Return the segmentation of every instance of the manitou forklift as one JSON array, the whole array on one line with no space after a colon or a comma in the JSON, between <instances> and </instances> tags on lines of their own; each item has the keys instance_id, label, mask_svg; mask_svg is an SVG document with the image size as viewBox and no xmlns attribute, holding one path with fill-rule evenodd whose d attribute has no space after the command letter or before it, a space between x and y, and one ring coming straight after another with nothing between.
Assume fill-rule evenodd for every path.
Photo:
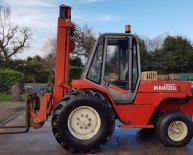
<instances>
[{"instance_id":1,"label":"manitou forklift","mask_svg":"<svg viewBox=\"0 0 193 155\"><path fill-rule=\"evenodd\" d=\"M115 128L115 120L117 119L122 123L119 128L155 128L160 141L166 146L172 146L177 147L184 146L190 142L192 138L193 128L192 118L193 110L193 104L192 83L184 81L142 81L140 75L141 75L139 43L136 36L130 33L130 26L126 26L126 33L106 33L99 36L94 46L88 63L82 76L82 80L72 80L71 85L68 84L69 60L69 54L75 49L75 44L72 38L74 34L74 25L71 21L71 7L64 5L60 5L60 14L58 20L57 47L56 56L56 66L54 90L42 89L39 94L29 94L27 102L27 118L26 133L30 127L37 128L42 127L48 116L52 115L52 121L51 121L53 133L57 141L63 148L72 152L77 152L81 153L90 152L94 152L109 140ZM6 128L17 128L15 127L7 126Z\"/></svg>"}]
</instances>

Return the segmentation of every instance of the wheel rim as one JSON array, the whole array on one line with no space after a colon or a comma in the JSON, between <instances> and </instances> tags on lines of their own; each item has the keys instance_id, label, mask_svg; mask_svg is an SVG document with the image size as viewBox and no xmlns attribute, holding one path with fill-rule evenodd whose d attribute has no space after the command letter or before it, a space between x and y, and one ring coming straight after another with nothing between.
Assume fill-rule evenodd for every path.
<instances>
[{"instance_id":1,"label":"wheel rim","mask_svg":"<svg viewBox=\"0 0 193 155\"><path fill-rule=\"evenodd\" d=\"M97 111L91 107L87 106L81 106L72 111L69 116L68 121L68 126L70 133L74 136L79 139L88 139L93 137L98 131L101 125L101 120L99 115Z\"/></svg>"},{"instance_id":2,"label":"wheel rim","mask_svg":"<svg viewBox=\"0 0 193 155\"><path fill-rule=\"evenodd\" d=\"M186 137L188 133L188 129L186 124L184 122L180 121L175 121L171 123L168 128L168 136L174 141L181 141Z\"/></svg>"}]
</instances>

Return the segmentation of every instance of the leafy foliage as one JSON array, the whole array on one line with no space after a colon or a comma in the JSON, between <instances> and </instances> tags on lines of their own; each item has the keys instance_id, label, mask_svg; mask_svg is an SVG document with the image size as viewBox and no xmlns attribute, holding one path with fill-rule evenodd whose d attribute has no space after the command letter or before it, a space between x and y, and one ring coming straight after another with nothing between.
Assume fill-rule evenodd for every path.
<instances>
[{"instance_id":1,"label":"leafy foliage","mask_svg":"<svg viewBox=\"0 0 193 155\"><path fill-rule=\"evenodd\" d=\"M193 47L191 43L188 39L181 36L167 36L164 40L162 46L159 46L159 48L154 48L154 50L152 51L148 51L144 42L141 38L140 41L140 47L141 61L142 71L153 70L157 70L159 74L160 72L161 74L176 73L189 73L193 72Z\"/></svg>"},{"instance_id":2,"label":"leafy foliage","mask_svg":"<svg viewBox=\"0 0 193 155\"><path fill-rule=\"evenodd\" d=\"M69 62L69 63L71 66L75 66L79 67L83 66L83 64L81 58L77 57L72 58L74 57L70 57Z\"/></svg>"},{"instance_id":3,"label":"leafy foliage","mask_svg":"<svg viewBox=\"0 0 193 155\"><path fill-rule=\"evenodd\" d=\"M12 70L0 70L0 91L9 89L10 88L16 83L22 83L24 80L24 74L20 72Z\"/></svg>"},{"instance_id":4,"label":"leafy foliage","mask_svg":"<svg viewBox=\"0 0 193 155\"><path fill-rule=\"evenodd\" d=\"M139 46L141 61L141 70L144 71L151 70L152 68L152 56L151 52L148 52L145 42L140 38L138 38Z\"/></svg>"},{"instance_id":5,"label":"leafy foliage","mask_svg":"<svg viewBox=\"0 0 193 155\"><path fill-rule=\"evenodd\" d=\"M40 83L47 82L48 78L48 72L42 69L44 68L41 65L42 58L39 56L33 56L35 57L27 58L27 60L20 60L22 59L14 60L10 60L6 63L1 63L3 64L0 68L3 69L12 69L16 71L22 72L25 76L25 82L35 82Z\"/></svg>"},{"instance_id":6,"label":"leafy foliage","mask_svg":"<svg viewBox=\"0 0 193 155\"><path fill-rule=\"evenodd\" d=\"M176 37L170 36L169 36L165 38L163 46L161 49L156 51L155 54L155 55L159 55L159 68L156 69L159 71L163 71L166 73L186 73L193 72L193 61L192 63L193 57L193 48L191 44L187 39L180 36L174 36Z\"/></svg>"},{"instance_id":7,"label":"leafy foliage","mask_svg":"<svg viewBox=\"0 0 193 155\"><path fill-rule=\"evenodd\" d=\"M69 75L69 81L72 81L74 79L80 79L81 76L83 71L83 67L80 67L70 66Z\"/></svg>"},{"instance_id":8,"label":"leafy foliage","mask_svg":"<svg viewBox=\"0 0 193 155\"><path fill-rule=\"evenodd\" d=\"M46 70L42 64L45 63L45 59L40 57L41 56L35 56L29 58L29 57L25 60L17 59L19 60L11 60L7 63L3 64L5 65L0 67L0 68L3 67L2 69L13 69L22 73L25 75L24 81L26 82L39 83L45 83L49 82L49 74L48 70ZM83 70L83 66L81 60L80 58L80 60L76 58L70 63L71 64L75 66L70 66L69 71L69 77L70 81L73 79L79 79L81 75ZM53 71L53 76L51 77L54 77L54 73Z\"/></svg>"}]
</instances>

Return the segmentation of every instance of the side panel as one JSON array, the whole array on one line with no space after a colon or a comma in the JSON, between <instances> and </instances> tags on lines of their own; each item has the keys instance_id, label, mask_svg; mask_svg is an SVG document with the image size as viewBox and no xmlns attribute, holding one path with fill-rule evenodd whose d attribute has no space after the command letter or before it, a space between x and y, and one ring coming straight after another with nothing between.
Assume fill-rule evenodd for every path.
<instances>
[{"instance_id":1,"label":"side panel","mask_svg":"<svg viewBox=\"0 0 193 155\"><path fill-rule=\"evenodd\" d=\"M130 125L128 124L137 125L143 125L147 124L151 116L155 110L156 106L152 106L154 105L143 103L145 104L133 104L133 103L125 105L117 104L116 105L108 91L103 87L87 80L73 80L72 83L71 82L73 88L82 89L92 89L92 90L100 92L104 97L108 99L115 112L120 120L121 121L125 124Z\"/></svg>"},{"instance_id":2,"label":"side panel","mask_svg":"<svg viewBox=\"0 0 193 155\"><path fill-rule=\"evenodd\" d=\"M118 114L120 119L124 124L131 125L144 125L148 124L148 122L156 108L155 106L149 105L139 105L131 104L129 105L115 105L115 109L117 113Z\"/></svg>"},{"instance_id":3,"label":"side panel","mask_svg":"<svg viewBox=\"0 0 193 155\"><path fill-rule=\"evenodd\" d=\"M181 104L179 108L179 110L185 113L191 118L192 118L193 112L193 98L190 98L188 102L185 104Z\"/></svg>"},{"instance_id":4,"label":"side panel","mask_svg":"<svg viewBox=\"0 0 193 155\"><path fill-rule=\"evenodd\" d=\"M115 104L115 103L110 95L107 90L103 87L87 80L73 80L71 85L75 88L80 89L92 89L92 90L100 92L102 95L108 99L115 111L118 117L124 124L131 125L144 125L148 124L149 121L156 109L160 104L160 103L166 99L174 99L179 98L177 99L182 99L186 98L186 94L182 92L170 93L166 93L148 92L150 93L143 92L137 93L136 97L134 101L126 105ZM193 99L190 99L187 103L183 104L180 104L180 106L174 107L187 114L191 117L192 116L193 108ZM168 106L168 110L170 110L172 106Z\"/></svg>"},{"instance_id":5,"label":"side panel","mask_svg":"<svg viewBox=\"0 0 193 155\"><path fill-rule=\"evenodd\" d=\"M134 125L143 125L148 124L149 121L151 117L156 109L160 104L162 101L168 98L185 98L185 97L184 93L179 93L175 94L165 93L166 94L160 93L137 93L137 95L135 99L132 104L126 105L117 105L116 103L115 108L117 113L122 121L123 122L128 123Z\"/></svg>"},{"instance_id":6,"label":"side panel","mask_svg":"<svg viewBox=\"0 0 193 155\"><path fill-rule=\"evenodd\" d=\"M179 93L183 93L187 95L185 96L189 96L192 97L191 88L191 84L192 86L191 82L185 81L141 81L139 86L138 93L171 93L169 94L175 93L173 94Z\"/></svg>"}]
</instances>

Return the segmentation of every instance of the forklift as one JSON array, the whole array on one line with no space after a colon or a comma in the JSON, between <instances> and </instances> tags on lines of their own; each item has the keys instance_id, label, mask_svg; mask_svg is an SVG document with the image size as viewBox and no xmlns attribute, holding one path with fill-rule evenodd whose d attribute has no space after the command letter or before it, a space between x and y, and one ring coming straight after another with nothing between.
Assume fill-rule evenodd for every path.
<instances>
[{"instance_id":1,"label":"forklift","mask_svg":"<svg viewBox=\"0 0 193 155\"><path fill-rule=\"evenodd\" d=\"M30 94L27 99L26 126L6 126L1 128L25 128L24 132L28 132L30 127L37 129L42 127L49 116L53 116L51 122L53 133L58 143L65 149L71 152L80 153L95 152L110 139L115 128L115 120L121 121L120 128L154 128L156 133L163 145L173 147L180 147L184 146L190 142L192 138L193 128L192 118L193 110L193 86L191 82L185 81L153 81L141 80L141 73L140 58L139 43L136 35L131 34L131 28L128 24L125 29L125 33L105 33L99 36L94 46L88 63L80 80L72 80L71 84L68 83L69 79L69 56L75 48L75 44L72 38L74 34L75 25L71 21L71 7L61 4L58 22L56 61L54 90L42 89L40 93Z\"/></svg>"}]
</instances>

